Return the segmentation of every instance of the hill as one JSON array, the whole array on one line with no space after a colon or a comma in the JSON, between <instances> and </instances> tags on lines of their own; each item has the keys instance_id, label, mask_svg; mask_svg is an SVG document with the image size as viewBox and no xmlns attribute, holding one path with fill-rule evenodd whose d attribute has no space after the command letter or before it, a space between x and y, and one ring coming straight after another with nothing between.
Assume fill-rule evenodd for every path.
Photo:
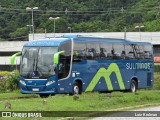
<instances>
[{"instance_id":1,"label":"hill","mask_svg":"<svg viewBox=\"0 0 160 120\"><path fill-rule=\"evenodd\" d=\"M34 18L35 32L44 32L45 28L49 32L53 32L54 26L54 21L47 18L52 17L60 17L60 19L56 20L56 32L67 32L71 31L67 28L70 27L72 32L108 32L112 31L115 32L124 31L124 27L129 31L139 31L134 27L143 25L146 26L140 30L143 31L160 31L160 1L158 0L99 0L58 0L22 0L24 1L18 0L1 0L0 3L0 41L5 40L13 40L18 37L18 40L22 38L26 39L27 34L30 32L30 28L26 26L31 24L31 11L26 11L26 7L38 7L38 10L34 11Z\"/></svg>"}]
</instances>

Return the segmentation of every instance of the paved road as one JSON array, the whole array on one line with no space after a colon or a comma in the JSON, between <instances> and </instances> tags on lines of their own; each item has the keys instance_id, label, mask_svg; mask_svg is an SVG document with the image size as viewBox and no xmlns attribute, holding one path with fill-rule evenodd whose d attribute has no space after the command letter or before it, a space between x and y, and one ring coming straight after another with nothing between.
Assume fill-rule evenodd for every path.
<instances>
[{"instance_id":1,"label":"paved road","mask_svg":"<svg viewBox=\"0 0 160 120\"><path fill-rule=\"evenodd\" d=\"M160 120L160 117L100 117L92 119L93 120ZM153 116L157 114L160 115L160 106L156 106L158 107L151 107L139 109L133 111L134 115L138 115L136 116L141 115L143 116L143 113L146 114L150 113L150 116L152 113ZM111 115L114 116L122 116L123 114L127 115L125 114L131 114L128 112L124 113L126 112L122 113L115 113Z\"/></svg>"}]
</instances>

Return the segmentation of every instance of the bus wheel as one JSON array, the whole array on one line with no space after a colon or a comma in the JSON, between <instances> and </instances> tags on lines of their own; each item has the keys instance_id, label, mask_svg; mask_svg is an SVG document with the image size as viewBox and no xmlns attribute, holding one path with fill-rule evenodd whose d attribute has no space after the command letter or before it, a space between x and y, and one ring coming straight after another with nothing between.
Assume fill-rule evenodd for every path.
<instances>
[{"instance_id":1,"label":"bus wheel","mask_svg":"<svg viewBox=\"0 0 160 120\"><path fill-rule=\"evenodd\" d=\"M77 82L75 82L74 84L73 91L74 89L73 93L74 92L73 94L81 94L81 87L79 83Z\"/></svg>"},{"instance_id":2,"label":"bus wheel","mask_svg":"<svg viewBox=\"0 0 160 120\"><path fill-rule=\"evenodd\" d=\"M38 95L42 98L46 98L49 97L49 94L40 94Z\"/></svg>"},{"instance_id":3,"label":"bus wheel","mask_svg":"<svg viewBox=\"0 0 160 120\"><path fill-rule=\"evenodd\" d=\"M137 90L137 85L135 80L132 80L131 83L130 88L130 92L135 93Z\"/></svg>"}]
</instances>

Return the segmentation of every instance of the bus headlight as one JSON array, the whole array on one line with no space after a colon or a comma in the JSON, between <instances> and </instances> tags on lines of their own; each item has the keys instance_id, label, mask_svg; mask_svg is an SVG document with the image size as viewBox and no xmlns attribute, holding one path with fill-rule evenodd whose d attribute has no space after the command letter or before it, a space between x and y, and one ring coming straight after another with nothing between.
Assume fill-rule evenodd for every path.
<instances>
[{"instance_id":1,"label":"bus headlight","mask_svg":"<svg viewBox=\"0 0 160 120\"><path fill-rule=\"evenodd\" d=\"M46 83L46 86L48 86L54 83L56 81L52 80L54 81L50 81Z\"/></svg>"},{"instance_id":2,"label":"bus headlight","mask_svg":"<svg viewBox=\"0 0 160 120\"><path fill-rule=\"evenodd\" d=\"M24 85L26 85L26 83L24 81L20 80L20 83Z\"/></svg>"}]
</instances>

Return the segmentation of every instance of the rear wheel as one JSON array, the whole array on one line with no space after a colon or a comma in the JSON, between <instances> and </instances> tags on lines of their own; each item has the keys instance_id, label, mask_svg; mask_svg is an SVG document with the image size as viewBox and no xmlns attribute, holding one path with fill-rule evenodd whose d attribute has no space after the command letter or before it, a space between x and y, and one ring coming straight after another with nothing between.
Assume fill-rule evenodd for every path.
<instances>
[{"instance_id":1,"label":"rear wheel","mask_svg":"<svg viewBox=\"0 0 160 120\"><path fill-rule=\"evenodd\" d=\"M137 90L137 84L135 80L132 80L131 83L130 88L130 92L135 93Z\"/></svg>"},{"instance_id":2,"label":"rear wheel","mask_svg":"<svg viewBox=\"0 0 160 120\"><path fill-rule=\"evenodd\" d=\"M49 97L49 94L40 94L38 95L42 98L46 98Z\"/></svg>"}]
</instances>

